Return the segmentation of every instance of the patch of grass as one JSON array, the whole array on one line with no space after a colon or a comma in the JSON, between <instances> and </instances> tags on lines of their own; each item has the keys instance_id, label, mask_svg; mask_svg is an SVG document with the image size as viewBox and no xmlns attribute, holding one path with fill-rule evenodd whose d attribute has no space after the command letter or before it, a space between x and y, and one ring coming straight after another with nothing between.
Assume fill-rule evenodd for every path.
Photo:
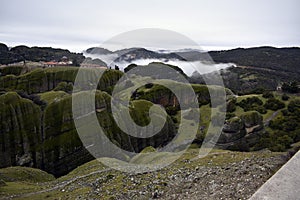
<instances>
[{"instance_id":1,"label":"patch of grass","mask_svg":"<svg viewBox=\"0 0 300 200\"><path fill-rule=\"evenodd\" d=\"M209 105L203 105L205 106L201 106L200 109L200 126L205 126L204 132L206 132L209 124L211 120L211 109Z\"/></svg>"},{"instance_id":2,"label":"patch of grass","mask_svg":"<svg viewBox=\"0 0 300 200\"><path fill-rule=\"evenodd\" d=\"M48 104L52 103L55 99L60 99L69 94L65 93L67 92L61 91L51 91L47 92L41 93L39 95L41 99L42 100L48 103Z\"/></svg>"},{"instance_id":3,"label":"patch of grass","mask_svg":"<svg viewBox=\"0 0 300 200\"><path fill-rule=\"evenodd\" d=\"M140 153L134 157L130 160L130 163L145 164L154 164L154 165L159 163L159 164L163 163L167 163L171 161L175 158L180 154L168 152L152 152L150 153Z\"/></svg>"},{"instance_id":4,"label":"patch of grass","mask_svg":"<svg viewBox=\"0 0 300 200\"><path fill-rule=\"evenodd\" d=\"M297 142L291 145L292 147L296 149L296 148L300 148L300 141L298 142Z\"/></svg>"},{"instance_id":5,"label":"patch of grass","mask_svg":"<svg viewBox=\"0 0 300 200\"><path fill-rule=\"evenodd\" d=\"M79 166L72 171L66 175L59 178L57 179L60 181L68 180L69 179L79 176L83 174L87 174L93 172L105 169L107 167L97 160L93 160L91 161Z\"/></svg>"},{"instance_id":6,"label":"patch of grass","mask_svg":"<svg viewBox=\"0 0 300 200\"><path fill-rule=\"evenodd\" d=\"M254 74L248 74L250 75L246 74L247 75L242 77L242 75L240 78L245 81L253 80L257 79L257 76Z\"/></svg>"},{"instance_id":7,"label":"patch of grass","mask_svg":"<svg viewBox=\"0 0 300 200\"><path fill-rule=\"evenodd\" d=\"M31 200L36 200L47 199L51 200L64 199L76 199L81 197L82 199L86 199L86 195L93 189L91 187L83 186L82 187L76 188L72 190L68 190L64 189L51 191L44 193L39 193L26 197L16 198L14 199Z\"/></svg>"},{"instance_id":8,"label":"patch of grass","mask_svg":"<svg viewBox=\"0 0 300 200\"><path fill-rule=\"evenodd\" d=\"M225 150L217 149L212 149L212 151L206 156L202 158L196 158L199 153L199 149L188 149L182 156L181 158L177 160L174 164L171 165L171 167L175 167L176 165L176 168L183 167L187 167L191 168L197 166L224 166L231 163L235 163L251 157L261 157L265 158L270 157L277 155L285 155L285 153L283 152L271 152L273 153L265 152L241 152ZM191 162L188 166L186 163L186 161L191 161Z\"/></svg>"},{"instance_id":9,"label":"patch of grass","mask_svg":"<svg viewBox=\"0 0 300 200\"><path fill-rule=\"evenodd\" d=\"M271 117L274 113L275 112L271 110L267 110L267 113L265 114L263 114L263 119L264 121Z\"/></svg>"},{"instance_id":10,"label":"patch of grass","mask_svg":"<svg viewBox=\"0 0 300 200\"><path fill-rule=\"evenodd\" d=\"M36 182L42 182L51 181L55 179L53 175L47 173L39 169L32 168L28 167L24 167L16 166L17 167L12 167L4 168L0 169L0 179L1 179L7 182L13 181L17 181Z\"/></svg>"},{"instance_id":11,"label":"patch of grass","mask_svg":"<svg viewBox=\"0 0 300 200\"><path fill-rule=\"evenodd\" d=\"M14 182L6 182L6 186L0 187L0 196L9 196L23 194L38 191L43 189L43 187L38 185L38 184L30 182L21 182L18 181Z\"/></svg>"}]
</instances>

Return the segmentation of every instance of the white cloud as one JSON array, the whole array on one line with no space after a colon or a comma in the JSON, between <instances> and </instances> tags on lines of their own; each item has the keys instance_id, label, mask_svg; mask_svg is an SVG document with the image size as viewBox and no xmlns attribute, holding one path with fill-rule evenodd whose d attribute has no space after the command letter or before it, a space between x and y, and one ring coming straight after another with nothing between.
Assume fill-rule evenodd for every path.
<instances>
[{"instance_id":1,"label":"white cloud","mask_svg":"<svg viewBox=\"0 0 300 200\"><path fill-rule=\"evenodd\" d=\"M81 1L69 0L65 1L51 0L40 1L36 0L19 1L15 0L3 0L0 6L0 34L6 36L1 38L1 42L12 43L25 43L38 46L44 40L49 45L76 48L76 46L86 46L90 44L100 43L120 33L141 28L161 28L173 30L181 33L193 39L203 46L229 46L233 47L242 46L268 45L283 46L300 46L299 32L300 14L298 10L300 2L296 0L276 1L267 0L263 1L257 0L229 0L225 1L217 0L206 0L200 1L192 0L187 2L171 0L159 1L160 0L142 1L137 0L127 1L116 0L108 1L101 1L93 0Z\"/></svg>"}]
</instances>

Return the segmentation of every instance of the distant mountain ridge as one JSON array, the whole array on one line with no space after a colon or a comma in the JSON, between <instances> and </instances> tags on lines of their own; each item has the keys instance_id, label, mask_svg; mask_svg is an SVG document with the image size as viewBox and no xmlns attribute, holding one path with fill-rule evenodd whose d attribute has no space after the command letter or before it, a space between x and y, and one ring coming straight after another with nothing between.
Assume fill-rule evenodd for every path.
<instances>
[{"instance_id":1,"label":"distant mountain ridge","mask_svg":"<svg viewBox=\"0 0 300 200\"><path fill-rule=\"evenodd\" d=\"M241 66L249 66L291 72L300 72L300 47L290 47L284 48L268 47L238 48L229 50L202 52L198 50L191 49L187 49L184 51L167 51L161 50L157 51L153 51L143 48L135 48L123 49L115 51L110 51L106 49L98 47L94 47L86 50L87 53L94 54L116 54L119 56L115 61L126 61L130 62L134 60L143 59L175 59L183 61L197 61L199 60L204 61L212 59L215 63L234 63ZM209 55L208 57L207 52Z\"/></svg>"},{"instance_id":2,"label":"distant mountain ridge","mask_svg":"<svg viewBox=\"0 0 300 200\"><path fill-rule=\"evenodd\" d=\"M87 53L94 54L101 54L105 55L108 54L112 54L113 52L107 49L99 47L90 47L92 48L88 48L85 52Z\"/></svg>"},{"instance_id":3,"label":"distant mountain ridge","mask_svg":"<svg viewBox=\"0 0 300 200\"><path fill-rule=\"evenodd\" d=\"M170 60L191 61L206 60L210 61L211 59L217 63L234 63L240 66L249 66L259 68L264 68L268 69L294 73L300 73L300 47L294 47L278 48L265 46L265 47L242 48L238 48L230 50L214 51L209 51L208 54L199 50L191 49L164 51L165 50L152 51L145 48L134 47L136 48L121 49L116 51L111 51L107 49L99 47L93 47L83 51L89 54L107 55L114 54L118 56L115 60L115 62L125 61L127 62L131 62L135 60L146 59L158 59L164 62ZM0 42L0 64L8 64L26 60L33 61L47 61L58 60L65 56L78 65L85 60L85 56L81 53L73 53L68 50L52 48L50 47L28 47L23 45L14 47L10 49L4 44Z\"/></svg>"},{"instance_id":4,"label":"distant mountain ridge","mask_svg":"<svg viewBox=\"0 0 300 200\"><path fill-rule=\"evenodd\" d=\"M212 58L215 62L220 63L232 62L238 65L245 66L251 66L261 68L265 68L290 72L295 72L300 73L300 48L298 47L281 48L269 47L256 47L252 48L239 48L230 50L222 51L210 51L209 53Z\"/></svg>"},{"instance_id":5,"label":"distant mountain ridge","mask_svg":"<svg viewBox=\"0 0 300 200\"><path fill-rule=\"evenodd\" d=\"M74 65L78 65L83 62L85 58L82 53L73 53L68 50L49 47L28 47L24 45L17 46L10 49L5 44L1 43L0 44L0 64L7 64L19 62L24 61L33 61L37 62L42 61L47 61L45 62L56 60L54 61L59 61L63 58L61 57L66 57L73 62Z\"/></svg>"},{"instance_id":6,"label":"distant mountain ridge","mask_svg":"<svg viewBox=\"0 0 300 200\"><path fill-rule=\"evenodd\" d=\"M144 59L164 59L169 60L167 59L186 60L176 53L170 52L172 53L161 53L153 51L143 48L131 48L112 51L99 47L93 47L88 49L84 52L91 54L105 55L110 54L114 54L118 55L117 59L115 60L116 62L125 61L130 62L135 60Z\"/></svg>"}]
</instances>

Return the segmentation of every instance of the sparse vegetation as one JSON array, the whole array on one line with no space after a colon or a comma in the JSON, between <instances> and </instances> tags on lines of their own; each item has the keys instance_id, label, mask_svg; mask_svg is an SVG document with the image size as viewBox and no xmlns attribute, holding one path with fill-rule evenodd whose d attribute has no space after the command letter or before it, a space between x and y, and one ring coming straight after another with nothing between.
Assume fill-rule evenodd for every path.
<instances>
[{"instance_id":1,"label":"sparse vegetation","mask_svg":"<svg viewBox=\"0 0 300 200\"><path fill-rule=\"evenodd\" d=\"M135 198L152 198L155 196L162 198L176 194L180 197L188 192L189 195L196 195L197 191L202 190L208 190L210 180L222 180L222 182L217 182L218 186L223 185L214 193L221 197L227 196L230 197L229 188L234 187L241 184L247 186L248 190L236 194L237 198L248 197L252 195L258 187L262 184L283 164L282 153L256 152L245 153L220 150L214 150L206 157L193 160L199 153L199 148L190 148L182 157L170 165L158 171L141 174L132 175L108 168L102 165L99 161L95 160L83 164L66 175L56 179L46 173L39 170L31 170L23 167L9 168L4 168L1 172L6 171L6 176L14 176L18 174L22 177L14 180L10 179L5 182L6 186L0 186L0 195L3 197L11 197L12 195L17 199L28 199L32 200L57 198L66 199L80 198L87 199L93 198L98 199L109 199L114 198L118 199ZM132 161L152 159L154 158L146 153L156 152L153 147L147 147L140 155ZM29 175L30 174L40 177L38 184L31 182L34 180ZM183 180L187 187L182 188ZM28 170L29 174L25 173L20 173ZM204 193L201 197L206 198ZM157 159L161 156L157 154Z\"/></svg>"}]
</instances>

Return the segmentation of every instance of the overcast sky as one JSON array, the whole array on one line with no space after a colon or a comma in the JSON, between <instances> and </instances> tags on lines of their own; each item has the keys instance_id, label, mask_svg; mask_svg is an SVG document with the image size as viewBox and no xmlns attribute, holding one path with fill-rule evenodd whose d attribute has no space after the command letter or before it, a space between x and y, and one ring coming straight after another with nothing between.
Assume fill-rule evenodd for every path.
<instances>
[{"instance_id":1,"label":"overcast sky","mask_svg":"<svg viewBox=\"0 0 300 200\"><path fill-rule=\"evenodd\" d=\"M56 0L0 0L0 41L12 46L23 44L30 46L48 46L64 48L79 52L88 47L99 45L104 41L120 33L142 28L158 28L167 29L181 33L192 39L205 49L225 49L237 47L244 47L270 45L275 46L300 46L300 1L296 0L192 0L188 1L166 0L97 0L87 0L83 1L67 0L62 1Z\"/></svg>"}]
</instances>

